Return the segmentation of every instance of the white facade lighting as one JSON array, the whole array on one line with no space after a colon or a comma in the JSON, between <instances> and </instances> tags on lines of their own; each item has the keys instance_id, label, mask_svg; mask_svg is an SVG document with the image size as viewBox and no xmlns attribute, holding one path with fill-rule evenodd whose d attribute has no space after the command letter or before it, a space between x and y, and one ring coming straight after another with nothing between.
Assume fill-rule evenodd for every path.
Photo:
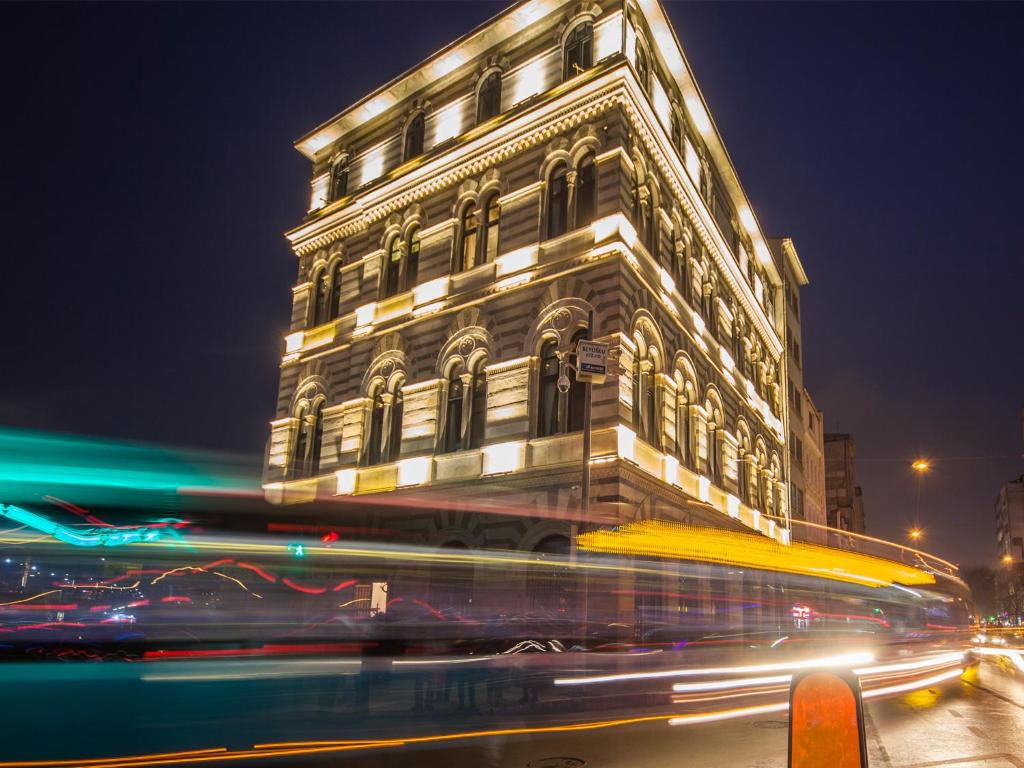
<instances>
[{"instance_id":1,"label":"white facade lighting","mask_svg":"<svg viewBox=\"0 0 1024 768\"><path fill-rule=\"evenodd\" d=\"M511 82L511 91L513 95L513 105L547 90L547 63L543 57L538 57L528 62L509 75Z\"/></svg>"},{"instance_id":2,"label":"white facade lighting","mask_svg":"<svg viewBox=\"0 0 1024 768\"><path fill-rule=\"evenodd\" d=\"M596 26L594 43L595 61L599 61L619 51L622 37L622 14L619 12Z\"/></svg>"},{"instance_id":3,"label":"white facade lighting","mask_svg":"<svg viewBox=\"0 0 1024 768\"><path fill-rule=\"evenodd\" d=\"M536 265L538 258L538 245L532 245L506 253L495 260L495 267L496 277L502 277Z\"/></svg>"},{"instance_id":4,"label":"white facade lighting","mask_svg":"<svg viewBox=\"0 0 1024 768\"><path fill-rule=\"evenodd\" d=\"M376 310L376 302L373 302L359 307L355 310L356 324L357 328L361 328L372 324L375 318Z\"/></svg>"},{"instance_id":5,"label":"white facade lighting","mask_svg":"<svg viewBox=\"0 0 1024 768\"><path fill-rule=\"evenodd\" d=\"M731 494L727 495L727 514L732 518L739 519L739 512L740 502L739 498Z\"/></svg>"},{"instance_id":6,"label":"white facade lighting","mask_svg":"<svg viewBox=\"0 0 1024 768\"><path fill-rule=\"evenodd\" d=\"M483 447L483 474L488 475L508 473L520 470L525 466L525 443L520 441L497 444Z\"/></svg>"},{"instance_id":7,"label":"white facade lighting","mask_svg":"<svg viewBox=\"0 0 1024 768\"><path fill-rule=\"evenodd\" d=\"M444 298L448 295L449 285L449 276L444 276L418 285L413 289L414 301L414 305L418 306L438 301Z\"/></svg>"},{"instance_id":8,"label":"white facade lighting","mask_svg":"<svg viewBox=\"0 0 1024 768\"><path fill-rule=\"evenodd\" d=\"M673 295L676 289L675 281L669 272L663 267L659 267L659 275L661 286L669 295Z\"/></svg>"},{"instance_id":9,"label":"white facade lighting","mask_svg":"<svg viewBox=\"0 0 1024 768\"><path fill-rule=\"evenodd\" d=\"M692 121L699 131L703 134L709 133L711 129L711 122L705 109L696 96L691 95L685 97L685 104Z\"/></svg>"},{"instance_id":10,"label":"white facade lighting","mask_svg":"<svg viewBox=\"0 0 1024 768\"><path fill-rule=\"evenodd\" d=\"M757 223L751 210L746 206L742 206L739 211L739 218L740 222L749 235L757 232Z\"/></svg>"},{"instance_id":11,"label":"white facade lighting","mask_svg":"<svg viewBox=\"0 0 1024 768\"><path fill-rule=\"evenodd\" d=\"M693 311L692 316L693 325L698 336L702 336L704 334L706 326L704 321L699 312Z\"/></svg>"},{"instance_id":12,"label":"white facade lighting","mask_svg":"<svg viewBox=\"0 0 1024 768\"><path fill-rule=\"evenodd\" d=\"M397 483L399 487L422 485L430 480L432 461L431 456L420 456L400 460L397 465L398 477Z\"/></svg>"},{"instance_id":13,"label":"white facade lighting","mask_svg":"<svg viewBox=\"0 0 1024 768\"><path fill-rule=\"evenodd\" d=\"M711 482L709 478L702 476L698 477L698 498L702 501L710 503L710 492Z\"/></svg>"},{"instance_id":14,"label":"white facade lighting","mask_svg":"<svg viewBox=\"0 0 1024 768\"><path fill-rule=\"evenodd\" d=\"M351 495L355 492L357 476L357 471L354 467L336 471L336 495Z\"/></svg>"},{"instance_id":15,"label":"white facade lighting","mask_svg":"<svg viewBox=\"0 0 1024 768\"><path fill-rule=\"evenodd\" d=\"M732 357L725 347L720 347L719 352L720 358L723 365L727 371L731 371L734 369L735 365L734 361Z\"/></svg>"},{"instance_id":16,"label":"white facade lighting","mask_svg":"<svg viewBox=\"0 0 1024 768\"><path fill-rule=\"evenodd\" d=\"M285 336L285 351L289 354L298 352L303 346L304 331L298 331Z\"/></svg>"},{"instance_id":17,"label":"white facade lighting","mask_svg":"<svg viewBox=\"0 0 1024 768\"><path fill-rule=\"evenodd\" d=\"M324 174L312 180L311 185L311 197L309 210L312 211L320 209L326 205L329 192L329 174Z\"/></svg>"},{"instance_id":18,"label":"white facade lighting","mask_svg":"<svg viewBox=\"0 0 1024 768\"><path fill-rule=\"evenodd\" d=\"M636 458L635 450L636 442L636 433L630 428L621 424L616 425L617 441L617 451L620 458L636 463Z\"/></svg>"}]
</instances>

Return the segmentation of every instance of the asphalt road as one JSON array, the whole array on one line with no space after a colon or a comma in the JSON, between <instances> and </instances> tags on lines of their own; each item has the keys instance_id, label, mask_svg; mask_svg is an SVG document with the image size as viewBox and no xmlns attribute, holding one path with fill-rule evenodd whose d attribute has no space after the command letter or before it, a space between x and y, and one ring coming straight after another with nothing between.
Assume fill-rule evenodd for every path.
<instances>
[{"instance_id":1,"label":"asphalt road","mask_svg":"<svg viewBox=\"0 0 1024 768\"><path fill-rule=\"evenodd\" d=\"M357 768L378 768L464 766L509 768L581 768L579 763L555 762L556 758L574 758L589 768L703 768L713 766L733 768L785 768L787 761L787 721L783 715L676 727L660 722L620 726L591 731L481 739L457 747L450 742L425 748L408 747L362 754L334 755L319 763ZM944 765L965 768L1024 768L1024 678L986 661L971 682L957 680L934 688L866 704L867 743L871 768L937 768Z\"/></svg>"}]
</instances>

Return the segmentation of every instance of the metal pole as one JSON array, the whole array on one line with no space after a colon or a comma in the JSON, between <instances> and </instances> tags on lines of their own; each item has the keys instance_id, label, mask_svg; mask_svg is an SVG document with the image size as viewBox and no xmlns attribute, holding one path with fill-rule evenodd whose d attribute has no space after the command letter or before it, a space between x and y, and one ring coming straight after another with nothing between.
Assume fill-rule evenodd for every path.
<instances>
[{"instance_id":1,"label":"metal pole","mask_svg":"<svg viewBox=\"0 0 1024 768\"><path fill-rule=\"evenodd\" d=\"M591 478L590 460L591 454L592 410L592 384L588 382L585 386L585 394L583 430L583 460L581 490L581 508L584 517L588 514L589 506ZM593 340L593 311L588 312L588 322L586 334L587 340Z\"/></svg>"}]
</instances>

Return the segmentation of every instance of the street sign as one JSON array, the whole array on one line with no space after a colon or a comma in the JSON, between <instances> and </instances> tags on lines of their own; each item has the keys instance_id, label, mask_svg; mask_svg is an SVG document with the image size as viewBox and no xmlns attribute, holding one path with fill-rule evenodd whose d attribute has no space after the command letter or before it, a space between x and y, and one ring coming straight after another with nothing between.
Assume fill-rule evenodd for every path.
<instances>
[{"instance_id":1,"label":"street sign","mask_svg":"<svg viewBox=\"0 0 1024 768\"><path fill-rule=\"evenodd\" d=\"M607 343L581 339L578 343L576 353L577 381L586 382L593 384L600 384L604 382L608 372L608 353L609 347Z\"/></svg>"}]
</instances>

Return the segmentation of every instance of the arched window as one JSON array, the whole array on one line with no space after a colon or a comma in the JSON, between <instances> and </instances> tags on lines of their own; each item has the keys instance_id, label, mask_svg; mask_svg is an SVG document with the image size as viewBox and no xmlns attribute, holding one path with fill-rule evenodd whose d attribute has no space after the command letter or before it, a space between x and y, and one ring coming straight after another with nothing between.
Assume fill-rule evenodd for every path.
<instances>
[{"instance_id":1,"label":"arched window","mask_svg":"<svg viewBox=\"0 0 1024 768\"><path fill-rule=\"evenodd\" d=\"M347 157L335 163L332 168L330 187L330 198L332 202L345 196L347 192L349 169Z\"/></svg>"},{"instance_id":2,"label":"arched window","mask_svg":"<svg viewBox=\"0 0 1024 768\"><path fill-rule=\"evenodd\" d=\"M467 203L461 216L458 267L458 272L472 269L475 264L478 234L478 212L472 203Z\"/></svg>"},{"instance_id":3,"label":"arched window","mask_svg":"<svg viewBox=\"0 0 1024 768\"><path fill-rule=\"evenodd\" d=\"M496 71L486 77L478 92L477 122L481 123L499 114L501 110L500 106L501 100L502 77L500 72Z\"/></svg>"},{"instance_id":4,"label":"arched window","mask_svg":"<svg viewBox=\"0 0 1024 768\"><path fill-rule=\"evenodd\" d=\"M407 261L405 275L405 289L409 290L416 285L418 278L418 266L420 251L420 244L419 229L415 228L408 234L407 245Z\"/></svg>"},{"instance_id":5,"label":"arched window","mask_svg":"<svg viewBox=\"0 0 1024 768\"><path fill-rule=\"evenodd\" d=\"M406 129L403 160L406 161L423 154L424 138L424 129L425 125L423 113L421 111L410 121Z\"/></svg>"},{"instance_id":6,"label":"arched window","mask_svg":"<svg viewBox=\"0 0 1024 768\"><path fill-rule=\"evenodd\" d=\"M498 201L498 195L495 191L487 200L483 207L483 223L480 246L480 263L489 263L494 261L498 253L500 218L501 213Z\"/></svg>"},{"instance_id":7,"label":"arched window","mask_svg":"<svg viewBox=\"0 0 1024 768\"><path fill-rule=\"evenodd\" d=\"M716 484L721 485L721 473L720 460L717 436L718 428L717 424L712 420L707 424L707 431L708 471L711 478Z\"/></svg>"},{"instance_id":8,"label":"arched window","mask_svg":"<svg viewBox=\"0 0 1024 768\"><path fill-rule=\"evenodd\" d=\"M739 450L738 463L738 483L739 497L744 504L751 505L749 481L749 474L748 461L746 453L746 447L741 445Z\"/></svg>"},{"instance_id":9,"label":"arched window","mask_svg":"<svg viewBox=\"0 0 1024 768\"><path fill-rule=\"evenodd\" d=\"M485 439L487 407L487 395L486 358L480 357L473 367L471 383L471 396L470 423L468 428L469 448L479 448Z\"/></svg>"},{"instance_id":10,"label":"arched window","mask_svg":"<svg viewBox=\"0 0 1024 768\"><path fill-rule=\"evenodd\" d=\"M553 238L564 234L567 230L567 213L568 197L567 168L565 164L559 164L551 173L548 184L547 239Z\"/></svg>"},{"instance_id":11,"label":"arched window","mask_svg":"<svg viewBox=\"0 0 1024 768\"><path fill-rule=\"evenodd\" d=\"M441 448L442 452L447 453L461 450L463 417L464 389L458 365L453 365L449 376L443 438Z\"/></svg>"},{"instance_id":12,"label":"arched window","mask_svg":"<svg viewBox=\"0 0 1024 768\"><path fill-rule=\"evenodd\" d=\"M556 434L558 430L558 401L557 380L559 376L560 366L555 339L549 339L542 345L540 355L538 396L538 420L537 433L540 438Z\"/></svg>"},{"instance_id":13,"label":"arched window","mask_svg":"<svg viewBox=\"0 0 1024 768\"><path fill-rule=\"evenodd\" d=\"M320 325L328 320L329 284L329 275L326 270L322 270L317 273L315 280L315 287L314 308L312 316L313 325Z\"/></svg>"},{"instance_id":14,"label":"arched window","mask_svg":"<svg viewBox=\"0 0 1024 768\"><path fill-rule=\"evenodd\" d=\"M671 140L676 148L681 151L683 148L683 135L680 121L676 113L673 111L671 115L670 124Z\"/></svg>"},{"instance_id":15,"label":"arched window","mask_svg":"<svg viewBox=\"0 0 1024 768\"><path fill-rule=\"evenodd\" d=\"M634 428L638 436L655 446L659 445L658 435L659 421L656 416L656 394L654 384L654 363L649 353L646 357L638 356L634 358L633 373L633 414Z\"/></svg>"},{"instance_id":16,"label":"arched window","mask_svg":"<svg viewBox=\"0 0 1024 768\"><path fill-rule=\"evenodd\" d=\"M565 40L563 80L567 80L588 69L593 65L593 26L591 22L583 22L574 27Z\"/></svg>"},{"instance_id":17,"label":"arched window","mask_svg":"<svg viewBox=\"0 0 1024 768\"><path fill-rule=\"evenodd\" d=\"M370 413L370 421L366 452L366 465L372 465L382 463L382 443L384 427L384 389L382 385L373 396Z\"/></svg>"},{"instance_id":18,"label":"arched window","mask_svg":"<svg viewBox=\"0 0 1024 768\"><path fill-rule=\"evenodd\" d=\"M580 227L591 223L594 219L596 208L596 168L593 154L588 154L582 158L577 168L576 189L576 201L575 205L576 211L575 226Z\"/></svg>"},{"instance_id":19,"label":"arched window","mask_svg":"<svg viewBox=\"0 0 1024 768\"><path fill-rule=\"evenodd\" d=\"M387 461L392 462L397 461L400 456L404 410L404 398L402 385L398 385L394 391L390 416L390 431L388 443L388 452Z\"/></svg>"},{"instance_id":20,"label":"arched window","mask_svg":"<svg viewBox=\"0 0 1024 768\"><path fill-rule=\"evenodd\" d=\"M310 425L311 441L307 475L316 475L319 471L321 452L321 447L323 436L323 419L322 412L324 400L317 400L312 410L312 425Z\"/></svg>"},{"instance_id":21,"label":"arched window","mask_svg":"<svg viewBox=\"0 0 1024 768\"><path fill-rule=\"evenodd\" d=\"M329 318L335 318L340 314L342 285L342 261L340 258L336 263L333 270L332 277L330 301L328 314Z\"/></svg>"},{"instance_id":22,"label":"arched window","mask_svg":"<svg viewBox=\"0 0 1024 768\"><path fill-rule=\"evenodd\" d=\"M638 178L634 178L632 206L631 214L633 223L637 230L641 241L646 244L648 240L647 226L648 222L644 210L644 192Z\"/></svg>"},{"instance_id":23,"label":"arched window","mask_svg":"<svg viewBox=\"0 0 1024 768\"><path fill-rule=\"evenodd\" d=\"M636 74L641 86L645 92L650 92L650 68L646 52L640 45L636 45Z\"/></svg>"},{"instance_id":24,"label":"arched window","mask_svg":"<svg viewBox=\"0 0 1024 768\"><path fill-rule=\"evenodd\" d=\"M689 412L689 404L685 392L680 395L677 401L676 426L676 434L677 456L681 464L688 467L692 467L691 434Z\"/></svg>"},{"instance_id":25,"label":"arched window","mask_svg":"<svg viewBox=\"0 0 1024 768\"><path fill-rule=\"evenodd\" d=\"M306 419L307 407L304 403L296 412L297 424L294 445L292 453L291 470L292 476L297 478L305 476L306 460L306 456L309 444L308 439L308 433L306 427Z\"/></svg>"},{"instance_id":26,"label":"arched window","mask_svg":"<svg viewBox=\"0 0 1024 768\"><path fill-rule=\"evenodd\" d=\"M582 431L585 412L585 385L577 381L576 370L568 369L568 376L570 383L570 388L567 394L567 432ZM570 349L575 351L580 340L586 338L587 334L586 329L579 329L571 339Z\"/></svg>"},{"instance_id":27,"label":"arched window","mask_svg":"<svg viewBox=\"0 0 1024 768\"><path fill-rule=\"evenodd\" d=\"M401 245L401 240L399 236L395 235L391 240L388 249L386 257L384 281L383 282L383 297L386 298L397 294L399 289L399 282L401 271L401 262L402 258Z\"/></svg>"}]
</instances>

